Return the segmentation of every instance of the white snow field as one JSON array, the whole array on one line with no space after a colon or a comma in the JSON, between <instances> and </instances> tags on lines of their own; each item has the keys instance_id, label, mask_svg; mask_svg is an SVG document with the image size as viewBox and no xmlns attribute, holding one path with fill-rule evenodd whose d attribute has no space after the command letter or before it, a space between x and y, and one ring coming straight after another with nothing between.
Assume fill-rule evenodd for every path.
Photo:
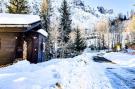
<instances>
[{"instance_id":1,"label":"white snow field","mask_svg":"<svg viewBox=\"0 0 135 89\"><path fill-rule=\"evenodd\" d=\"M129 66L130 67L135 66L135 55L133 55L125 53L115 52L110 52L112 53L107 53L103 56L109 60L113 61L113 62L123 66Z\"/></svg>"},{"instance_id":2,"label":"white snow field","mask_svg":"<svg viewBox=\"0 0 135 89\"><path fill-rule=\"evenodd\" d=\"M106 53L103 50L103 52L97 53L90 53L90 51L86 50L83 54L73 58L63 59L53 59L47 62L36 64L31 64L27 61L26 60L18 62L13 65L4 68L0 68L0 89L135 89L135 67L133 59L134 61L135 56L129 54L117 52ZM104 62L102 63L94 62L92 59L93 55L94 56L101 53L105 53L105 54L103 56L108 59L114 62L115 63L108 63ZM129 62L132 61L133 63Z\"/></svg>"},{"instance_id":3,"label":"white snow field","mask_svg":"<svg viewBox=\"0 0 135 89\"><path fill-rule=\"evenodd\" d=\"M42 63L36 64L31 64L27 61L21 61L15 64L4 68L0 68L0 89L113 89L109 80L106 76L104 66L103 68L99 65L96 63L92 61L92 56L97 54L93 53L85 53L81 55L74 58L64 59L54 59L50 61Z\"/></svg>"}]
</instances>

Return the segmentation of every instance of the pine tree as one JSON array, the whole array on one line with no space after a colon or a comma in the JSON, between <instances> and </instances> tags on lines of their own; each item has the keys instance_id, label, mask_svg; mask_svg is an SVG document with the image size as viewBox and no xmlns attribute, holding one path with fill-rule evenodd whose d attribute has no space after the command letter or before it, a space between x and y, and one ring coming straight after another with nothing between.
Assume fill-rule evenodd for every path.
<instances>
[{"instance_id":1,"label":"pine tree","mask_svg":"<svg viewBox=\"0 0 135 89\"><path fill-rule=\"evenodd\" d=\"M63 1L62 5L60 9L61 17L60 22L60 26L61 40L65 43L67 43L69 39L69 34L71 31L71 26L70 13L70 9L69 8L66 0L63 0Z\"/></svg>"},{"instance_id":2,"label":"pine tree","mask_svg":"<svg viewBox=\"0 0 135 89\"><path fill-rule=\"evenodd\" d=\"M10 0L9 4L10 3L11 4L7 5L8 11L9 13L20 14L25 14L29 13L29 11L28 7L29 9L27 0Z\"/></svg>"},{"instance_id":3,"label":"pine tree","mask_svg":"<svg viewBox=\"0 0 135 89\"><path fill-rule=\"evenodd\" d=\"M79 51L77 52L83 51L86 47L86 45L83 38L81 37L81 33L79 29L77 27L76 32L76 36L74 45L75 47L74 46L75 51Z\"/></svg>"}]
</instances>

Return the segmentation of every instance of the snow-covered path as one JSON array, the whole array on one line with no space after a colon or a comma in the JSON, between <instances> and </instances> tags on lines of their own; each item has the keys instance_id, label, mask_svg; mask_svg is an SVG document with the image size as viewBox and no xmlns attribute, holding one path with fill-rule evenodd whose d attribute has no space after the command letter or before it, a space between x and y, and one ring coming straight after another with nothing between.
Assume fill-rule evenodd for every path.
<instances>
[{"instance_id":1,"label":"snow-covered path","mask_svg":"<svg viewBox=\"0 0 135 89\"><path fill-rule=\"evenodd\" d=\"M123 68L119 67L117 68L110 68L106 69L106 75L107 75L111 82L113 87L115 88L113 89L135 89L135 72L130 72L134 70L133 69Z\"/></svg>"},{"instance_id":2,"label":"snow-covered path","mask_svg":"<svg viewBox=\"0 0 135 89\"><path fill-rule=\"evenodd\" d=\"M18 63L8 67L0 69L0 89L113 89L110 83L108 78L106 76L104 68L103 68L94 64L96 63L92 61L92 56L96 54L91 54L85 53L82 55L78 56L74 58L66 59L54 59L50 61L47 62L34 65L35 64L30 64L26 61L18 62Z\"/></svg>"},{"instance_id":3,"label":"snow-covered path","mask_svg":"<svg viewBox=\"0 0 135 89\"><path fill-rule=\"evenodd\" d=\"M103 68L103 65L106 71L106 74L110 81L113 88L116 89L135 89L135 68L134 64L135 66L134 59L135 61L135 56L133 55L122 53L107 53L109 54L105 54L104 57L111 61L116 63L117 64L105 63L101 63L98 65L102 65Z\"/></svg>"}]
</instances>

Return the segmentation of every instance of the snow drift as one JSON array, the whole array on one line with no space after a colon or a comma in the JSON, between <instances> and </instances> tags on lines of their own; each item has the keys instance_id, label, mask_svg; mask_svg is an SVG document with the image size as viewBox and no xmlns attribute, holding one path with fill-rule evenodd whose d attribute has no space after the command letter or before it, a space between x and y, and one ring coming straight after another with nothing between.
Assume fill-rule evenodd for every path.
<instances>
[{"instance_id":1,"label":"snow drift","mask_svg":"<svg viewBox=\"0 0 135 89\"><path fill-rule=\"evenodd\" d=\"M104 69L102 68L92 61L92 55L96 55L94 54L89 54L85 53L82 55L78 56L74 58L66 59L54 59L50 61L44 63L36 64L30 64L30 63L26 61L22 61L8 67L0 69L0 80L1 78L0 85L0 89L112 89L111 85L109 82L109 81L104 72Z\"/></svg>"},{"instance_id":2,"label":"snow drift","mask_svg":"<svg viewBox=\"0 0 135 89\"><path fill-rule=\"evenodd\" d=\"M114 52L110 52L112 53L107 53L103 56L109 60L111 60L113 62L118 64L119 65L125 66L134 67L135 65L134 61L135 63L135 55L131 55L126 53Z\"/></svg>"}]
</instances>

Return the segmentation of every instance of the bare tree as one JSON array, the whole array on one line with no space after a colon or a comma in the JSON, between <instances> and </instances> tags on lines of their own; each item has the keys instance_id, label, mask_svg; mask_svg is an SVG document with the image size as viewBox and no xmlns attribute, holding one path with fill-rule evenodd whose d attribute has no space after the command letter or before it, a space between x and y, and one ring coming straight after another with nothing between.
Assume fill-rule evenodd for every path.
<instances>
[{"instance_id":1,"label":"bare tree","mask_svg":"<svg viewBox=\"0 0 135 89\"><path fill-rule=\"evenodd\" d=\"M41 14L44 14L48 12L48 7L49 9L48 4L49 3L48 0L42 0L41 9Z\"/></svg>"},{"instance_id":2,"label":"bare tree","mask_svg":"<svg viewBox=\"0 0 135 89\"><path fill-rule=\"evenodd\" d=\"M107 20L102 19L97 23L96 28L96 30L98 34L97 33L98 37L98 41L99 49L102 47L103 49L105 46L105 36L107 33L108 28L108 24Z\"/></svg>"}]
</instances>

